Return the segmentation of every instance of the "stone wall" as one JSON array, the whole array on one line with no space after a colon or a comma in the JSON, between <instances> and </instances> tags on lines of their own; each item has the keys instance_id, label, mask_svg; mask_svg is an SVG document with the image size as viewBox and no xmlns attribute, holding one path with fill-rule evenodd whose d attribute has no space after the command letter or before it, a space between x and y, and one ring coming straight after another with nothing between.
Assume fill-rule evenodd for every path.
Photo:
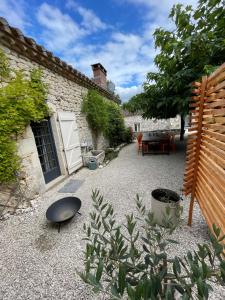
<instances>
[{"instance_id":1,"label":"stone wall","mask_svg":"<svg viewBox=\"0 0 225 300\"><path fill-rule=\"evenodd\" d=\"M180 118L178 115L176 118L166 119L159 119L161 120L153 119L143 119L141 115L133 115L129 116L126 116L125 118L125 122L126 126L131 127L132 127L133 130L135 130L134 125L136 123L140 123L140 131L144 132L145 131L161 130L168 129L179 129L180 127Z\"/></svg>"},{"instance_id":2,"label":"stone wall","mask_svg":"<svg viewBox=\"0 0 225 300\"><path fill-rule=\"evenodd\" d=\"M87 88L81 86L74 82L69 80L54 72L42 66L41 66L25 57L23 57L15 52L8 49L0 45L1 48L3 49L10 61L10 65L14 68L20 70L24 70L25 74L29 74L31 69L40 67L43 71L43 78L44 82L48 85L48 95L47 102L54 112L59 111L70 111L75 113L79 130L81 144L83 140L92 141L91 135L85 116L81 112L81 108L83 96L87 93Z\"/></svg>"},{"instance_id":3,"label":"stone wall","mask_svg":"<svg viewBox=\"0 0 225 300\"><path fill-rule=\"evenodd\" d=\"M31 69L39 67L43 70L43 80L48 86L48 93L47 102L53 113L51 121L54 137L62 175L67 175L65 157L64 158L63 146L57 116L57 112L64 111L74 112L79 130L80 145L85 144L89 146L93 145L92 135L85 116L81 111L83 98L88 91L88 89L45 67L41 66L34 62L5 47L0 42L0 47L6 54L9 59L10 65L15 69L24 71L24 74L28 75ZM40 193L46 189L46 187L39 160L34 137L29 125L22 137L21 135L18 141L18 151L21 158L23 179L25 185L29 186L29 197L33 198L36 194ZM98 139L98 149L108 146L108 141L102 136ZM1 202L1 197L4 196L0 196L0 204ZM6 194L5 198L8 197Z\"/></svg>"}]
</instances>

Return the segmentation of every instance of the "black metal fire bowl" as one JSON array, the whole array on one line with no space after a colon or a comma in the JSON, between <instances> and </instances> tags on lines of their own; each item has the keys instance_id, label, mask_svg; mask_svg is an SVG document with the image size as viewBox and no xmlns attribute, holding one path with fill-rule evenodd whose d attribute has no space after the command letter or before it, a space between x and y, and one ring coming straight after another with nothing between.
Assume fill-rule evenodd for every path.
<instances>
[{"instance_id":1,"label":"black metal fire bowl","mask_svg":"<svg viewBox=\"0 0 225 300\"><path fill-rule=\"evenodd\" d=\"M46 212L46 218L50 221L58 224L58 231L60 231L61 222L62 223L71 219L75 216L76 213L80 214L79 210L81 206L81 201L79 198L75 197L65 197L55 202L49 206L49 207Z\"/></svg>"}]
</instances>

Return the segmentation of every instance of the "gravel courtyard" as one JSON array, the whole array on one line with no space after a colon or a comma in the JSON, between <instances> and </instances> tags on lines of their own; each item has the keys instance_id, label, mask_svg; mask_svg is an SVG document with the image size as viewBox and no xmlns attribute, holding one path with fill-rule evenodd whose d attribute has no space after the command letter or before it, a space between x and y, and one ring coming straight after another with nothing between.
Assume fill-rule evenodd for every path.
<instances>
[{"instance_id":1,"label":"gravel courtyard","mask_svg":"<svg viewBox=\"0 0 225 300\"><path fill-rule=\"evenodd\" d=\"M76 269L82 270L82 257L85 244L82 240L83 235L82 228L83 222L87 221L89 213L92 209L91 200L92 189L98 188L105 197L112 202L117 213L118 221L122 223L125 214L131 213L135 207L133 199L138 192L149 208L150 194L153 189L159 187L169 188L179 193L182 186L184 163L184 143L179 143L176 154L166 155L155 155L143 156L137 154L136 145L132 144L122 149L118 157L102 169L91 171L85 168L45 194L35 202L36 208L24 214L12 216L7 221L0 221L0 299L8 300L41 299L75 299L79 300L86 299L104 299L99 296L94 296L89 288L84 285L76 273ZM77 215L71 222L62 227L60 233L46 222L45 212L50 204L64 195L57 192L71 178L85 180L75 194L82 201L81 216ZM187 225L188 201L184 200L184 216L183 225L177 229L173 236L183 244L173 248L174 254L181 255L188 249L194 248L195 243L208 240L207 227L196 205L193 217L193 225L190 229ZM217 288L210 299L223 299L225 289Z\"/></svg>"}]
</instances>

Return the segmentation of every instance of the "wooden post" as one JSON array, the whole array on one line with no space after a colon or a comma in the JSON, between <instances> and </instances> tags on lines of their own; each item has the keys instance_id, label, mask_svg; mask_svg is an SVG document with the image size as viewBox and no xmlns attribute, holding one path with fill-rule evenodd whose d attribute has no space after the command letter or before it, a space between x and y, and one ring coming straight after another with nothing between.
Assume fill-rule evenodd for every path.
<instances>
[{"instance_id":1,"label":"wooden post","mask_svg":"<svg viewBox=\"0 0 225 300\"><path fill-rule=\"evenodd\" d=\"M200 97L199 102L200 100L199 109L199 114L197 130L196 145L195 164L194 168L193 181L192 189L191 194L191 200L189 208L189 212L188 225L191 226L192 224L193 206L194 208L195 194L196 184L198 168L199 160L199 156L201 143L202 127L203 114L204 104L204 100L206 87L207 81L207 76L203 76L205 77L202 77L202 81L201 88Z\"/></svg>"}]
</instances>

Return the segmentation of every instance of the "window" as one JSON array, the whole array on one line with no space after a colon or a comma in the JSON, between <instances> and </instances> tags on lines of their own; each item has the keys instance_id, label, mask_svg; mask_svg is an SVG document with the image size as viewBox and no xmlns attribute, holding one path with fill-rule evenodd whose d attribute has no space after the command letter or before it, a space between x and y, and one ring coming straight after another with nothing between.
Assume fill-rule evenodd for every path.
<instances>
[{"instance_id":1,"label":"window","mask_svg":"<svg viewBox=\"0 0 225 300\"><path fill-rule=\"evenodd\" d=\"M140 132L140 123L134 123L134 131L136 132Z\"/></svg>"}]
</instances>

